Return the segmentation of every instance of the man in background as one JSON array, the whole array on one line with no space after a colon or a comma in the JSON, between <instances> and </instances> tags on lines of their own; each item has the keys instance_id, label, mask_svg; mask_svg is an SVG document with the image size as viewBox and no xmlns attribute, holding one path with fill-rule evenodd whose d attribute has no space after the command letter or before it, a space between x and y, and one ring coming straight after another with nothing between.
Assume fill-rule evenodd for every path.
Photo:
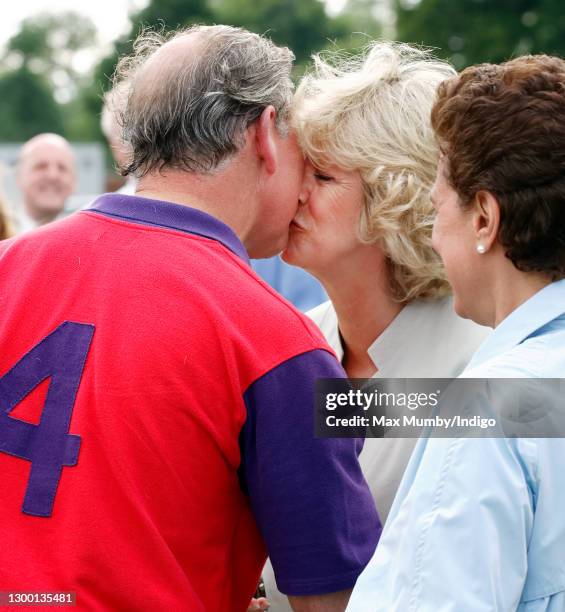
<instances>
[{"instance_id":1,"label":"man in background","mask_svg":"<svg viewBox=\"0 0 565 612\"><path fill-rule=\"evenodd\" d=\"M15 221L17 233L22 233L48 223L54 220L63 213L66 201L75 190L76 180L75 155L68 141L59 135L51 133L43 133L32 138L23 145L19 156L16 177L17 184L22 196L21 206L15 211Z\"/></svg>"}]
</instances>

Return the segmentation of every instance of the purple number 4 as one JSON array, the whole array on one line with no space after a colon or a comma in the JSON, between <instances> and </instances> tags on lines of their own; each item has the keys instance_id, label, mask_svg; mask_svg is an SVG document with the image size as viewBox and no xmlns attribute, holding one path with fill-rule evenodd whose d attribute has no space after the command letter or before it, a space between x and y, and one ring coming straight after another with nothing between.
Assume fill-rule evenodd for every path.
<instances>
[{"instance_id":1,"label":"purple number 4","mask_svg":"<svg viewBox=\"0 0 565 612\"><path fill-rule=\"evenodd\" d=\"M32 462L30 474L22 508L23 513L43 517L50 517L63 466L76 466L82 438L68 433L76 395L95 328L91 325L67 321L63 323L28 352L0 379L0 451ZM9 416L10 412L34 389L50 376L50 382L39 425L35 425Z\"/></svg>"}]
</instances>

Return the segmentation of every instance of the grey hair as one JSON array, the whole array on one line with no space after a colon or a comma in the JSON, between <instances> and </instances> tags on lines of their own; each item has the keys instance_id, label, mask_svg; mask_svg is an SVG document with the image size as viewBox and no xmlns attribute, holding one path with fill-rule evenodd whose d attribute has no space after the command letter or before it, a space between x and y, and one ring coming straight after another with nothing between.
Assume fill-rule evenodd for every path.
<instances>
[{"instance_id":1,"label":"grey hair","mask_svg":"<svg viewBox=\"0 0 565 612\"><path fill-rule=\"evenodd\" d=\"M133 174L140 177L150 172L168 167L192 172L209 173L237 152L245 142L245 131L270 104L275 108L279 133L287 134L293 91L293 85L290 74L294 56L289 49L278 47L265 38L240 28L218 25L214 26L195 26L167 36L152 32L143 32L134 44L134 54L119 61L115 79L130 81L131 87L128 101L121 120L124 140L132 146L133 156L128 166L122 169L122 175ZM178 39L189 34L197 34L197 51L165 67L154 83L148 85L144 80L143 66L164 43Z\"/></svg>"}]
</instances>

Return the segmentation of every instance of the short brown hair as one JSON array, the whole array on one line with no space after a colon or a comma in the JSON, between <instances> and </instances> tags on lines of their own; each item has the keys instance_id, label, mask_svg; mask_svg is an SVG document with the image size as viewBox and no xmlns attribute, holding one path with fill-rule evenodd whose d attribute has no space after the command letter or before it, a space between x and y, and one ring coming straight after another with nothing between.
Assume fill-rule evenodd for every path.
<instances>
[{"instance_id":1,"label":"short brown hair","mask_svg":"<svg viewBox=\"0 0 565 612\"><path fill-rule=\"evenodd\" d=\"M545 273L554 280L565 277L565 61L559 58L539 55L520 57L499 65L484 64L467 68L458 76L444 82L439 87L437 100L432 111L432 124L447 163L449 181L459 195L463 207L469 204L479 190L485 190L495 194L500 205L501 219L498 239L505 249L506 255L519 270Z\"/></svg>"}]
</instances>

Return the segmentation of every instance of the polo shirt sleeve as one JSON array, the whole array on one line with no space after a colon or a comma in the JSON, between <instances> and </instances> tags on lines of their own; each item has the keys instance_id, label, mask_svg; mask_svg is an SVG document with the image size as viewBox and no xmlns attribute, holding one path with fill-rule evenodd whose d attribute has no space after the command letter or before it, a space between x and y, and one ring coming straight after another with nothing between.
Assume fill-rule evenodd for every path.
<instances>
[{"instance_id":1,"label":"polo shirt sleeve","mask_svg":"<svg viewBox=\"0 0 565 612\"><path fill-rule=\"evenodd\" d=\"M357 439L319 439L314 437L314 385L317 378L341 378L345 373L333 356L323 350L313 350L286 361L257 380L244 394L247 411L247 420L242 430L240 443L242 452L241 476L273 565L278 589L289 595L307 595L328 593L351 588L373 553L380 535L381 527L373 499L360 469L358 456L362 448L362 441Z\"/></svg>"}]
</instances>

